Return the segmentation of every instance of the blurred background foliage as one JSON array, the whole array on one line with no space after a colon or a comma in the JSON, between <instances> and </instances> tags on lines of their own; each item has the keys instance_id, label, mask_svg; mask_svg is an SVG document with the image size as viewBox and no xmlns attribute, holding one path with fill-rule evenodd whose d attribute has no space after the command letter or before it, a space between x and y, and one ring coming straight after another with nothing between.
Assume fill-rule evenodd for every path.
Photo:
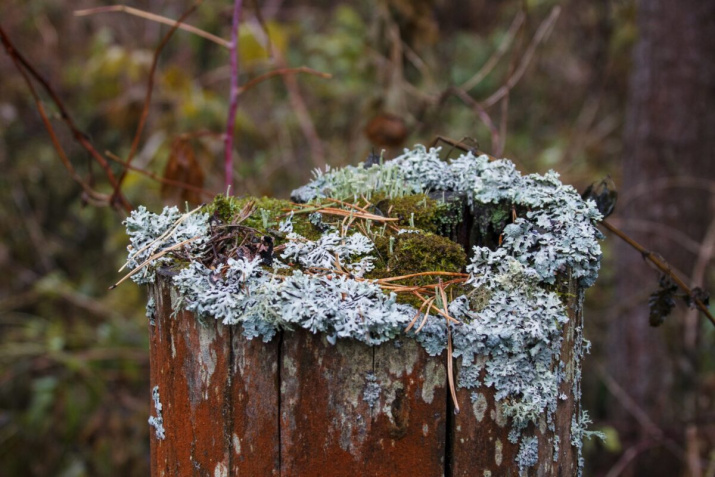
<instances>
[{"instance_id":1,"label":"blurred background foliage","mask_svg":"<svg viewBox=\"0 0 715 477\"><path fill-rule=\"evenodd\" d=\"M235 194L283 196L309 179L313 168L358 163L376 146L364 132L373 118L393 118L400 127L389 154L416 143L428 143L436 135L475 139L487 153L501 149L526 172L558 171L579 190L608 173L619 183L624 115L632 48L637 36L634 1L538 0L491 2L484 0L383 0L374 3L266 0L260 8L271 41L268 45L253 3L248 2L240 32L240 83L280 66L305 66L334 75L331 80L308 75L272 78L242 94L235 129ZM126 255L122 212L85 205L80 188L63 169L24 83L6 54L0 56L0 226L3 238L0 249L0 409L0 475L148 475L149 394L147 320L144 315L145 291L129 284L108 292ZM3 0L0 22L22 52L55 87L80 128L99 150L127 157L141 111L154 50L168 27L120 12L75 17L74 11L109 4L96 0ZM148 120L134 165L162 177L178 149L191 166L184 174L202 175L197 184L214 194L222 191L222 135L226 122L229 74L227 49L197 36L178 30L161 53ZM625 450L607 409L615 404L595 370L607 351L605 329L613 304L614 271L609 240L599 285L589 291L586 334L596 345L585 366L584 400L598 427L610 436L606 443L587 443L587 475L605 475ZM513 38L494 68L467 91L478 102L489 98L519 66L523 54L533 45L535 54L507 99L487 108L504 144L492 144L492 134L472 108L453 96L439 100L448 87L466 83ZM175 193L145 175L130 171L122 190L131 202L157 210L165 203L207 199ZM187 22L228 40L232 7L229 1L206 0ZM105 191L101 171L72 139L50 102L44 103L75 168ZM176 19L191 5L190 1L142 0L127 5ZM562 10L549 36L535 46L534 33L558 4ZM510 37L510 26L522 15L521 27ZM699 371L712 379L713 361Z\"/></svg>"}]
</instances>

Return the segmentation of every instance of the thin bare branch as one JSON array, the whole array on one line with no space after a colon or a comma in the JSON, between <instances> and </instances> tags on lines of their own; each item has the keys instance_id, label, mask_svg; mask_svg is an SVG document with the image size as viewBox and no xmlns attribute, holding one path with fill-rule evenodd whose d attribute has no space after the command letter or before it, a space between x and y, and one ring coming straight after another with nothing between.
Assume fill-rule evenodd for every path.
<instances>
[{"instance_id":1,"label":"thin bare branch","mask_svg":"<svg viewBox=\"0 0 715 477\"><path fill-rule=\"evenodd\" d=\"M683 176L676 176L674 177L666 177L646 182L642 182L628 190L623 192L619 197L619 208L622 210L633 201L642 196L647 196L657 190L661 190L675 188L696 188L702 190L707 190L710 194L715 195L715 181L703 177Z\"/></svg>"},{"instance_id":2,"label":"thin bare branch","mask_svg":"<svg viewBox=\"0 0 715 477\"><path fill-rule=\"evenodd\" d=\"M160 54L181 23L196 10L203 0L197 0L197 2L191 7L174 23L172 27L162 39L155 51L149 73L147 86L144 103L135 135L131 145L130 151L124 163L126 166L130 165L136 154L141 136L149 113L149 108L154 87L154 80ZM124 168L120 175L114 190L113 197L118 195L122 184L126 176L128 168Z\"/></svg>"},{"instance_id":3,"label":"thin bare branch","mask_svg":"<svg viewBox=\"0 0 715 477\"><path fill-rule=\"evenodd\" d=\"M250 80L239 88L239 95L250 89L260 83L268 79L278 76L290 75L300 73L314 75L326 79L332 79L332 74L321 72L305 66L293 68L280 68L270 71Z\"/></svg>"},{"instance_id":4,"label":"thin bare branch","mask_svg":"<svg viewBox=\"0 0 715 477\"><path fill-rule=\"evenodd\" d=\"M495 125L490 116L486 111L485 107L461 89L456 87L452 87L445 91L446 96L452 95L456 96L475 111L480 119L488 128L491 134L492 147L497 148L500 142L499 130Z\"/></svg>"},{"instance_id":5,"label":"thin bare branch","mask_svg":"<svg viewBox=\"0 0 715 477\"><path fill-rule=\"evenodd\" d=\"M487 61L476 74L462 84L459 88L467 92L479 84L495 67L511 45L517 33L523 24L526 17L522 9L520 9L511 24L503 40L498 47Z\"/></svg>"},{"instance_id":6,"label":"thin bare branch","mask_svg":"<svg viewBox=\"0 0 715 477\"><path fill-rule=\"evenodd\" d=\"M547 38L560 14L561 10L561 6L555 6L549 15L540 25L535 34L531 43L522 57L519 65L511 76L507 80L505 84L481 103L486 108L491 107L503 98L520 80L534 57L537 47Z\"/></svg>"},{"instance_id":7,"label":"thin bare branch","mask_svg":"<svg viewBox=\"0 0 715 477\"><path fill-rule=\"evenodd\" d=\"M683 460L684 452L681 446L670 438L666 436L664 432L656 423L637 403L603 367L599 364L597 371L603 383L610 393L614 396L627 412L632 415L646 433L659 442L661 442L672 452Z\"/></svg>"},{"instance_id":8,"label":"thin bare branch","mask_svg":"<svg viewBox=\"0 0 715 477\"><path fill-rule=\"evenodd\" d=\"M104 13L112 13L119 12L142 18L159 23L171 26L176 25L176 20L125 5L114 5L80 10L74 12L74 16L86 16ZM230 48L230 42L223 39L206 31L182 22L178 26L179 29L189 32L226 48Z\"/></svg>"},{"instance_id":9,"label":"thin bare branch","mask_svg":"<svg viewBox=\"0 0 715 477\"><path fill-rule=\"evenodd\" d=\"M294 111L300 127L308 143L310 150L310 159L315 167L324 168L326 164L324 150L322 142L313 123L307 106L300 91L298 83L294 74L281 75L288 94L289 103ZM288 64L279 48L272 48L268 31L262 17L257 16L255 20L251 25L254 35L259 39L266 49L270 50L279 68L283 69L288 68Z\"/></svg>"},{"instance_id":10,"label":"thin bare branch","mask_svg":"<svg viewBox=\"0 0 715 477\"><path fill-rule=\"evenodd\" d=\"M715 255L715 219L712 219L709 225L699 251L697 255L697 259L691 275L691 283L703 283L706 278L706 273L709 265ZM695 349L697 343L698 329L696 316L697 310L688 310L684 318L685 322L684 339L686 346L690 349Z\"/></svg>"},{"instance_id":11,"label":"thin bare branch","mask_svg":"<svg viewBox=\"0 0 715 477\"><path fill-rule=\"evenodd\" d=\"M643 258L651 262L663 273L669 276L673 282L681 288L686 294L692 298L697 307L707 318L715 326L715 319L707 307L698 297L694 296L691 288L680 279L672 270L669 264L656 254L648 250L623 232L618 229L607 221L603 220L600 224L623 240L632 247L642 254Z\"/></svg>"},{"instance_id":12,"label":"thin bare branch","mask_svg":"<svg viewBox=\"0 0 715 477\"><path fill-rule=\"evenodd\" d=\"M145 176L160 183L174 186L180 188L193 191L207 197L214 197L214 193L203 188L175 180L162 177L150 171L145 170L130 164L128 165L118 156L108 151L104 151L109 160L119 164L123 167Z\"/></svg>"},{"instance_id":13,"label":"thin bare branch","mask_svg":"<svg viewBox=\"0 0 715 477\"><path fill-rule=\"evenodd\" d=\"M63 102L49 83L29 62L13 44L2 27L0 25L0 39L7 53L11 58L15 66L23 77L35 101L44 124L50 135L53 144L65 166L73 177L82 187L87 196L98 202L110 203L109 199L96 192L83 181L71 164L57 138L53 128L46 115L39 96L32 83L30 77L36 80L48 95L60 112L60 116L70 130L76 141L101 165L111 186L116 186L118 182L107 161L93 146L86 135L79 130L72 119ZM115 197L125 211L129 211L133 208L123 195L119 194ZM110 205L114 205L113 200Z\"/></svg>"}]
</instances>

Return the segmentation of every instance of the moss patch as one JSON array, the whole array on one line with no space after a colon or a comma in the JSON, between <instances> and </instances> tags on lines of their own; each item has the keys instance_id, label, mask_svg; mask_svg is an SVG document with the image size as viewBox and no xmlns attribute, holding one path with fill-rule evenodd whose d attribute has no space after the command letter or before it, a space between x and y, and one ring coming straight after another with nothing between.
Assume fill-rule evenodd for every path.
<instances>
[{"instance_id":1,"label":"moss patch","mask_svg":"<svg viewBox=\"0 0 715 477\"><path fill-rule=\"evenodd\" d=\"M262 234L275 234L280 222L286 218L291 212L301 210L292 202L285 200L265 197L259 198L246 197L242 198L230 197L218 195L211 204L206 205L206 212L216 217L224 223L230 223L244 208L250 201L254 201L254 211L240 224L257 230ZM308 214L294 214L293 221L293 231L311 240L317 240L321 235L321 231L309 221ZM283 242L282 237L278 236L275 243L279 244Z\"/></svg>"},{"instance_id":2,"label":"moss patch","mask_svg":"<svg viewBox=\"0 0 715 477\"><path fill-rule=\"evenodd\" d=\"M393 198L388 198L380 195L373 196L374 212L385 216L399 219L398 224L403 227L411 227L448 237L452 235L455 227L462 220L461 207L461 202L448 202L436 200L425 194L415 194Z\"/></svg>"},{"instance_id":3,"label":"moss patch","mask_svg":"<svg viewBox=\"0 0 715 477\"><path fill-rule=\"evenodd\" d=\"M457 200L444 202L430 197L425 194L416 194L393 198L373 196L373 205L368 209L370 213L400 219L395 225L400 229L409 229L415 232L398 233L373 222L370 228L377 255L374 270L366 274L365 278L372 279L386 278L424 272L439 271L459 273L466 271L467 255L463 247L450 239L462 219L462 203ZM275 235L280 223L294 210L292 222L294 232L310 240L318 240L322 233L320 227L311 222L308 212L317 210L324 201L328 206L327 200L318 201L307 211L289 201L270 198L234 198L220 195L205 210L224 223L231 223L250 201L254 201L254 211L240 224L256 230L259 235L274 234L276 246L284 243L286 239L281 234ZM438 283L439 277L423 276L403 280L398 283L410 286L426 286ZM400 293L397 301L419 307L422 301L410 294ZM471 291L462 287L447 290L450 295ZM278 271L280 275L290 275L297 267L292 265L289 269ZM333 223L336 218L324 215L323 220ZM506 220L507 215L505 211L495 221Z\"/></svg>"},{"instance_id":4,"label":"moss patch","mask_svg":"<svg viewBox=\"0 0 715 477\"><path fill-rule=\"evenodd\" d=\"M444 237L430 233L404 233L391 236L376 237L374 242L381 261L376 264L376 268L365 277L368 278L385 278L432 271L439 271L459 273L464 272L467 262L467 257L465 251L460 245ZM435 276L422 276L403 280L398 283L405 285L420 286L435 284L439 281ZM420 306L422 302L417 298L408 294L401 294L397 296L399 302Z\"/></svg>"}]
</instances>

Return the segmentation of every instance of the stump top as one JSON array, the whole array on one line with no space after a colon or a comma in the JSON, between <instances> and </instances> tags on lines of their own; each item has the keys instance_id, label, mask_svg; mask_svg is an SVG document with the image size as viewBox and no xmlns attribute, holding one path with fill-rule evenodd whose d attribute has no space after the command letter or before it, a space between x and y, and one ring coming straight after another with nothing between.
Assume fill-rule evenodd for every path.
<instances>
[{"instance_id":1,"label":"stump top","mask_svg":"<svg viewBox=\"0 0 715 477\"><path fill-rule=\"evenodd\" d=\"M594 282L600 260L599 233L594 224L601 217L592 201L583 201L572 187L561 184L556 173L521 175L511 162L468 153L447 162L438 157L439 150L419 147L385 164L344 168L316 174L315 181L293 192L293 198L307 204L275 200L218 197L213 203L185 214L168 207L158 216L141 207L126 221L131 240L129 265L138 268L132 278L139 283L152 283L159 268L172 273L179 308L229 324L240 324L247 339L259 337L268 343L279 330L298 328L326 334L329 342L347 338L375 346L403 335L417 340L431 356L447 352L462 359L458 385L469 390L485 385L494 389L512 423L514 442L521 442L517 462L524 469L534 464L532 440L521 431L551 415L564 395L558 388L573 368L560 360L563 326L570 320L565 301L579 308L583 289Z\"/></svg>"}]
</instances>

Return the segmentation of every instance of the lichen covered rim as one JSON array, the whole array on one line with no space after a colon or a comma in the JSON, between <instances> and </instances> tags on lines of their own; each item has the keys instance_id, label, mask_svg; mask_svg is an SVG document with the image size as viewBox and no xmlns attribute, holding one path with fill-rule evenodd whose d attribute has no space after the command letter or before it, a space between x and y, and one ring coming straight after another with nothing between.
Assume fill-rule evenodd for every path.
<instances>
[{"instance_id":1,"label":"lichen covered rim","mask_svg":"<svg viewBox=\"0 0 715 477\"><path fill-rule=\"evenodd\" d=\"M504 228L502 244L495 250L477 246L467 267L468 284L480 298L475 301L469 292L441 304L458 323L450 322L427 309L420 332L405 330L418 312L417 308L397 301L394 293L387 294L372 280L361 279L375 264L375 243L362 232L329 226L313 241L294 231L292 214L283 219L278 227L289 241L270 268L258 257L229 258L219 275L196 259L188 262L172 279L180 297L176 307L232 325L241 324L245 337L270 341L278 330L300 328L325 334L332 344L338 339L353 339L375 346L404 334L415 338L433 357L445 351L449 326L454 356L463 358L457 385L472 390L484 385L493 387L512 423L511 441L521 446L516 460L521 470L536 465L537 436L523 435L530 422L536 425L544 413L551 431L558 400L566 398L557 391L565 376L564 363L559 361L563 325L569 320L564 305L552 286L567 270L583 289L595 282L600 262L599 232L594 224L602 218L592 201L583 201L573 187L562 184L555 172L522 176L511 162L467 153L446 162L439 158L439 148L416 147L391 161L368 167L361 165L316 172L314 180L293 192L292 199L302 202L331 198L349 201L378 192L393 197L439 192L462 194L470 206L506 204L529 210ZM211 226L209 214L201 210L183 215L175 208L166 208L158 215L140 207L125 221L130 239L128 265L133 268L150 262L131 278L138 283L153 283L159 267L173 263L170 254L159 255L172 247L197 256L205 253ZM580 450L588 418L579 411L572 417L572 444ZM574 399L580 400L579 376L574 381ZM577 343L579 362L589 343ZM413 227L404 227L399 233L426 233ZM287 262L298 266L286 275ZM326 271L320 274L305 272L317 269Z\"/></svg>"}]
</instances>

